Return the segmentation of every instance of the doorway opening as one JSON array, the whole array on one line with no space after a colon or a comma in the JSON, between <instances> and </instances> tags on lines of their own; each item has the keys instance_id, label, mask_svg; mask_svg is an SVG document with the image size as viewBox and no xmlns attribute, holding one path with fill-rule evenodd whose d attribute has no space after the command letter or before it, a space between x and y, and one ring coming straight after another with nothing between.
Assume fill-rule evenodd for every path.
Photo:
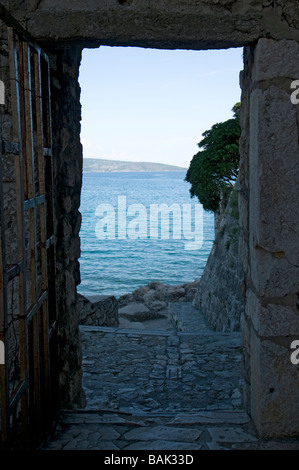
<instances>
[{"instance_id":1,"label":"doorway opening","mask_svg":"<svg viewBox=\"0 0 299 470\"><path fill-rule=\"evenodd\" d=\"M191 199L189 191L191 185L185 181L186 173L203 132L216 123L230 118L233 105L240 100L240 92L238 74L242 67L242 53L240 49L221 51L178 51L121 47L101 47L95 50L83 49L79 80L81 87L82 116L81 139L83 146L83 184L80 209L82 214L80 267L81 273L81 283L78 287L79 293L86 296L109 295L122 296L154 281L174 285L181 285L192 282L201 277L215 238L213 213L202 211L202 227L195 228L195 207L200 202L195 198ZM165 204L169 210L170 229L166 235L161 233L162 214L159 214L159 233L150 224L150 208L151 204ZM193 220L187 235L187 220L183 234L183 204L190 205ZM180 235L173 233L177 214L170 210L173 204L179 205L181 229ZM199 239L201 230L202 243L187 249L184 235ZM125 225L125 235L117 225L120 221ZM139 219L147 216L147 226ZM108 213L111 205L115 211Z\"/></svg>"},{"instance_id":2,"label":"doorway opening","mask_svg":"<svg viewBox=\"0 0 299 470\"><path fill-rule=\"evenodd\" d=\"M80 209L82 214L80 267L82 279L77 291L92 302L98 302L102 296L115 296L118 301L118 324L103 323L96 331L83 326L83 385L86 391L87 407L100 409L137 410L191 411L194 406L198 409L226 409L238 407L240 403L239 378L239 363L241 359L240 333L214 335L205 318L193 304L199 280L202 275L215 240L214 214L204 210L198 200L190 199L190 185L185 180L187 170L203 133L214 124L230 118L232 106L241 99L237 75L241 68L242 54L240 50L224 51L173 51L102 47L96 51L84 50L80 74L82 112L83 180ZM163 205L166 212L160 211L156 220L154 210ZM190 225L186 222L189 205ZM226 387L223 382L223 376L230 384ZM213 358L212 348L218 350ZM102 351L97 357L97 348Z\"/></svg>"}]
</instances>

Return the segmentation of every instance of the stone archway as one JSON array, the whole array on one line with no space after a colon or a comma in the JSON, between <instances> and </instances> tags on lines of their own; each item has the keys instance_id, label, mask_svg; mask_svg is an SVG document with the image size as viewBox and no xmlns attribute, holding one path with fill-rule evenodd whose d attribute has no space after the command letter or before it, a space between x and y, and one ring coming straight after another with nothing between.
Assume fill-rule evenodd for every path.
<instances>
[{"instance_id":1,"label":"stone archway","mask_svg":"<svg viewBox=\"0 0 299 470\"><path fill-rule=\"evenodd\" d=\"M296 218L298 218L298 106L291 101L291 83L299 78L298 56L299 48L299 8L291 1L273 1L264 6L247 1L229 0L222 2L203 0L199 2L151 2L151 6L143 0L109 1L100 6L95 0L74 2L32 1L25 11L18 0L4 3L47 50L51 59L53 114L53 149L56 160L56 218L60 324L61 363L60 376L64 407L80 403L80 355L78 327L76 312L76 286L79 282L80 228L79 208L82 167L82 154L80 140L80 94L78 78L81 51L83 47L93 47L102 44L164 48L201 49L245 46L244 69L241 75L242 93L242 127L240 183L241 232L240 249L245 279L244 291L246 311L241 322L245 349L244 366L247 383L245 400L260 434L266 437L299 433L298 367L290 361L292 339L299 338L298 304L299 278Z\"/></svg>"}]
</instances>

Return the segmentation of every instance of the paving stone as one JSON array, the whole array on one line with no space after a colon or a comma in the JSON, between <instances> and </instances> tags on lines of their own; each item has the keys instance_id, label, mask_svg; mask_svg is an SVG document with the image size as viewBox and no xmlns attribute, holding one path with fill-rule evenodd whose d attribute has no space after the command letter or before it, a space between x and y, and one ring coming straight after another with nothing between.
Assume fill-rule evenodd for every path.
<instances>
[{"instance_id":1,"label":"paving stone","mask_svg":"<svg viewBox=\"0 0 299 470\"><path fill-rule=\"evenodd\" d=\"M65 418L64 419L64 423L67 424L78 424L82 423L88 424L95 423L99 424L106 423L104 424L115 423L113 424L120 423L125 423L124 419L116 415L112 416L107 416L103 417L95 413L85 413L73 412L69 412Z\"/></svg>"},{"instance_id":2,"label":"paving stone","mask_svg":"<svg viewBox=\"0 0 299 470\"><path fill-rule=\"evenodd\" d=\"M218 450L231 450L227 447L223 447L225 446L220 445L216 442L208 442L207 445L209 450L217 451Z\"/></svg>"},{"instance_id":3,"label":"paving stone","mask_svg":"<svg viewBox=\"0 0 299 470\"><path fill-rule=\"evenodd\" d=\"M207 331L177 332L162 330L85 326L80 328L82 335L83 361L83 385L87 403L86 410L64 411L61 424L53 441L49 442L47 450L120 450L178 450L277 449L290 449L299 450L299 440L266 441L257 437L249 417L244 411L235 409L241 402L243 379L241 373L241 337L239 333L231 334Z\"/></svg>"},{"instance_id":4,"label":"paving stone","mask_svg":"<svg viewBox=\"0 0 299 470\"><path fill-rule=\"evenodd\" d=\"M258 439L254 436L246 433L240 428L231 428L217 427L212 428L207 428L211 436L212 441L221 442L233 442L231 443L242 442L255 441Z\"/></svg>"},{"instance_id":5,"label":"paving stone","mask_svg":"<svg viewBox=\"0 0 299 470\"><path fill-rule=\"evenodd\" d=\"M143 440L141 441L166 440L171 441L173 440L181 442L189 442L196 441L201 436L202 432L201 430L188 428L182 428L162 426L157 426L157 427L146 429L135 429L126 433L124 436L125 439L130 440Z\"/></svg>"},{"instance_id":6,"label":"paving stone","mask_svg":"<svg viewBox=\"0 0 299 470\"><path fill-rule=\"evenodd\" d=\"M256 444L256 448L260 450L278 450L276 449L283 450L299 450L299 440L296 441L298 442L284 442L280 441L258 442ZM232 445L232 449L243 450L251 450L252 448L252 444L248 443L237 443L239 444L234 444ZM289 439L292 440L292 438Z\"/></svg>"},{"instance_id":7,"label":"paving stone","mask_svg":"<svg viewBox=\"0 0 299 470\"><path fill-rule=\"evenodd\" d=\"M186 450L202 450L202 445L191 442L185 443L187 442L175 442L171 441L157 440L159 441L143 442L138 442L125 447L124 451L133 450Z\"/></svg>"},{"instance_id":8,"label":"paving stone","mask_svg":"<svg viewBox=\"0 0 299 470\"><path fill-rule=\"evenodd\" d=\"M117 451L121 449L113 442L105 441L100 441L95 445L90 447L89 450L113 450ZM84 450L83 448L82 450Z\"/></svg>"},{"instance_id":9,"label":"paving stone","mask_svg":"<svg viewBox=\"0 0 299 470\"><path fill-rule=\"evenodd\" d=\"M171 424L226 424L245 424L250 422L250 419L246 412L218 411L212 412L206 412L190 414L180 414L175 417L171 422Z\"/></svg>"},{"instance_id":10,"label":"paving stone","mask_svg":"<svg viewBox=\"0 0 299 470\"><path fill-rule=\"evenodd\" d=\"M105 426L101 425L103 426L97 426L97 433L100 433L102 437L100 438L103 440L115 440L119 438L120 436L119 432L118 432L111 426Z\"/></svg>"},{"instance_id":11,"label":"paving stone","mask_svg":"<svg viewBox=\"0 0 299 470\"><path fill-rule=\"evenodd\" d=\"M81 450L89 450L90 446L90 441L88 440L80 440L80 441L76 443L76 445L72 447L71 443L63 450L73 450L73 449L78 451Z\"/></svg>"}]
</instances>

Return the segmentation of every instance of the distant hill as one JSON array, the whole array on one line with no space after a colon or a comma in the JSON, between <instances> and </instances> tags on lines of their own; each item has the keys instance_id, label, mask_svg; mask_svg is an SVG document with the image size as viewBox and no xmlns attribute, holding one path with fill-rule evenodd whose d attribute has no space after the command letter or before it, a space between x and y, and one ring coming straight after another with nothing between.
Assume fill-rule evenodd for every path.
<instances>
[{"instance_id":1,"label":"distant hill","mask_svg":"<svg viewBox=\"0 0 299 470\"><path fill-rule=\"evenodd\" d=\"M149 172L172 171L186 171L186 168L170 165L157 163L145 162L137 162L121 161L113 160L99 159L83 158L83 171L86 172Z\"/></svg>"}]
</instances>

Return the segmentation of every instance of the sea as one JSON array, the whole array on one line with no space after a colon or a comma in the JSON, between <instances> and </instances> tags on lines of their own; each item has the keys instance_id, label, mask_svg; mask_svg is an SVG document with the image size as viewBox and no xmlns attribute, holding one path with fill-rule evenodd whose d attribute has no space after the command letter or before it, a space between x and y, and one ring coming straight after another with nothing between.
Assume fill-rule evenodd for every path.
<instances>
[{"instance_id":1,"label":"sea","mask_svg":"<svg viewBox=\"0 0 299 470\"><path fill-rule=\"evenodd\" d=\"M186 171L165 171L161 172L84 172L80 211L82 215L82 223L80 232L81 244L80 268L81 282L77 291L85 296L106 295L113 295L117 298L153 281L159 281L165 284L178 285L191 282L201 277L214 241L214 214L204 211L197 198L191 198L189 190L191 185L185 181Z\"/></svg>"}]
</instances>

